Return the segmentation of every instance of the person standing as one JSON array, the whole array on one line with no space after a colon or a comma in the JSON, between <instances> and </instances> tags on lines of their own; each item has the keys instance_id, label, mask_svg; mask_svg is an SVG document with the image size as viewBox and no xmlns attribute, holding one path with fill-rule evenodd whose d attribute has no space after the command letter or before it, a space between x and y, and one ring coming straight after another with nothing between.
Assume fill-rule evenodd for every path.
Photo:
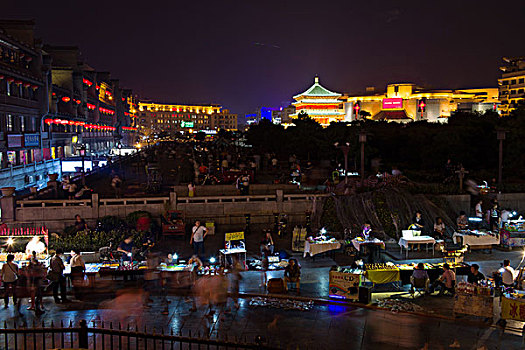
<instances>
[{"instance_id":1,"label":"person standing","mask_svg":"<svg viewBox=\"0 0 525 350\"><path fill-rule=\"evenodd\" d=\"M190 239L190 245L193 245L194 250L194 254L198 256L201 250L203 255L205 252L204 243L204 239L206 236L208 232L207 228L203 226L201 226L201 222L197 220L195 223L194 227L192 229L192 235Z\"/></svg>"},{"instance_id":2,"label":"person standing","mask_svg":"<svg viewBox=\"0 0 525 350\"><path fill-rule=\"evenodd\" d=\"M490 212L490 216L489 220L490 224L490 230L493 231L497 232L498 231L500 218L499 215L500 215L498 205L496 202L491 209Z\"/></svg>"},{"instance_id":3,"label":"person standing","mask_svg":"<svg viewBox=\"0 0 525 350\"><path fill-rule=\"evenodd\" d=\"M50 261L50 271L48 274L48 278L52 281L51 285L53 290L53 296L56 303L64 303L68 301L66 297L66 280L63 274L65 267L61 255L63 255L63 250L59 247ZM61 299L59 298L58 293L60 287Z\"/></svg>"},{"instance_id":4,"label":"person standing","mask_svg":"<svg viewBox=\"0 0 525 350\"><path fill-rule=\"evenodd\" d=\"M31 304L28 308L28 310L34 310L37 315L43 313L42 304L42 280L45 276L45 268L41 262L37 260L37 255L35 251L33 251L32 256L29 263L29 273L31 289Z\"/></svg>"},{"instance_id":5,"label":"person standing","mask_svg":"<svg viewBox=\"0 0 525 350\"><path fill-rule=\"evenodd\" d=\"M18 267L14 262L15 255L11 254L8 254L6 262L2 267L0 274L4 285L4 308L8 308L9 301L9 297L11 294L15 307L19 306L17 298L16 289L18 278L19 271Z\"/></svg>"},{"instance_id":6,"label":"person standing","mask_svg":"<svg viewBox=\"0 0 525 350\"><path fill-rule=\"evenodd\" d=\"M412 220L412 226L413 226L415 230L423 231L425 225L424 220L423 220L421 211L417 210Z\"/></svg>"},{"instance_id":7,"label":"person standing","mask_svg":"<svg viewBox=\"0 0 525 350\"><path fill-rule=\"evenodd\" d=\"M481 200L479 200L476 205L475 208L475 213L476 217L481 218L483 217L483 212L482 207L483 201Z\"/></svg>"},{"instance_id":8,"label":"person standing","mask_svg":"<svg viewBox=\"0 0 525 350\"><path fill-rule=\"evenodd\" d=\"M82 296L82 290L84 278L85 270L85 263L81 257L79 249L76 248L71 251L71 258L70 262L71 270L71 278L76 300L81 300Z\"/></svg>"},{"instance_id":9,"label":"person standing","mask_svg":"<svg viewBox=\"0 0 525 350\"><path fill-rule=\"evenodd\" d=\"M442 218L441 217L437 217L434 224L434 237L435 239L444 240L445 238L445 234L446 230L445 225Z\"/></svg>"},{"instance_id":10,"label":"person standing","mask_svg":"<svg viewBox=\"0 0 525 350\"><path fill-rule=\"evenodd\" d=\"M111 182L111 185L114 190L115 196L115 198L121 198L121 191L122 181L118 175L114 175Z\"/></svg>"},{"instance_id":11,"label":"person standing","mask_svg":"<svg viewBox=\"0 0 525 350\"><path fill-rule=\"evenodd\" d=\"M190 197L194 197L195 191L195 186L193 182L190 182L188 185L188 196Z\"/></svg>"}]
</instances>

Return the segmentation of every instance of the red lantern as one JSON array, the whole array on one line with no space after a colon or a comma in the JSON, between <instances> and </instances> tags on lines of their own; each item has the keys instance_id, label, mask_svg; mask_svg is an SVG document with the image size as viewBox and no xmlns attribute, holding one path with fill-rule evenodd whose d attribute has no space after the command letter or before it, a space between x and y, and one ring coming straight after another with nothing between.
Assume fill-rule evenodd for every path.
<instances>
[{"instance_id":1,"label":"red lantern","mask_svg":"<svg viewBox=\"0 0 525 350\"><path fill-rule=\"evenodd\" d=\"M15 79L13 77L9 77L8 76L7 81L10 83L14 82Z\"/></svg>"},{"instance_id":2,"label":"red lantern","mask_svg":"<svg viewBox=\"0 0 525 350\"><path fill-rule=\"evenodd\" d=\"M16 80L15 83L17 85L21 85L22 83L22 81L20 80Z\"/></svg>"},{"instance_id":3,"label":"red lantern","mask_svg":"<svg viewBox=\"0 0 525 350\"><path fill-rule=\"evenodd\" d=\"M53 121L53 119L46 119L43 121L47 124L51 124Z\"/></svg>"},{"instance_id":4,"label":"red lantern","mask_svg":"<svg viewBox=\"0 0 525 350\"><path fill-rule=\"evenodd\" d=\"M36 85L31 85L31 88L34 90L38 88L38 86Z\"/></svg>"},{"instance_id":5,"label":"red lantern","mask_svg":"<svg viewBox=\"0 0 525 350\"><path fill-rule=\"evenodd\" d=\"M23 87L26 88L32 85L29 83L23 83Z\"/></svg>"},{"instance_id":6,"label":"red lantern","mask_svg":"<svg viewBox=\"0 0 525 350\"><path fill-rule=\"evenodd\" d=\"M70 101L70 97L64 96L63 98L62 96L62 101L67 103L68 102Z\"/></svg>"},{"instance_id":7,"label":"red lantern","mask_svg":"<svg viewBox=\"0 0 525 350\"><path fill-rule=\"evenodd\" d=\"M0 75L0 80L2 80L6 77L4 75Z\"/></svg>"}]
</instances>

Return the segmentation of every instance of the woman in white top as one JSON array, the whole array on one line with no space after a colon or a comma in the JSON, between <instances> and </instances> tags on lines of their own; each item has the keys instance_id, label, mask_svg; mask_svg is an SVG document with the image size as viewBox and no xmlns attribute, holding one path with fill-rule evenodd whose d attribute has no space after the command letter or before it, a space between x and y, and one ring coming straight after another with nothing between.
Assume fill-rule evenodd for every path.
<instances>
[{"instance_id":1,"label":"woman in white top","mask_svg":"<svg viewBox=\"0 0 525 350\"><path fill-rule=\"evenodd\" d=\"M441 217L437 217L435 222L434 225L434 238L437 239L443 240L445 237L445 225Z\"/></svg>"}]
</instances>

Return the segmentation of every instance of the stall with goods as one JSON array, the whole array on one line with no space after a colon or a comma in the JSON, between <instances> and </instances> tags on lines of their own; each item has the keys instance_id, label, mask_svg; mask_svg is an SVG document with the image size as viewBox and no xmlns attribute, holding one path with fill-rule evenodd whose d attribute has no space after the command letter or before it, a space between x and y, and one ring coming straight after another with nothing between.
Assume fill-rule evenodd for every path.
<instances>
[{"instance_id":1,"label":"stall with goods","mask_svg":"<svg viewBox=\"0 0 525 350\"><path fill-rule=\"evenodd\" d=\"M525 291L514 290L511 292L505 292L501 298L501 318L504 326L507 320L513 320L518 321L525 322ZM525 331L525 324L522 329Z\"/></svg>"},{"instance_id":2,"label":"stall with goods","mask_svg":"<svg viewBox=\"0 0 525 350\"><path fill-rule=\"evenodd\" d=\"M316 255L320 254L339 249L341 248L341 243L334 238L326 236L322 230L321 233L316 237L310 237L306 240L305 245L303 257L310 255L312 258Z\"/></svg>"},{"instance_id":3,"label":"stall with goods","mask_svg":"<svg viewBox=\"0 0 525 350\"><path fill-rule=\"evenodd\" d=\"M38 260L43 261L48 260L48 253L49 233L47 228L43 227L25 227L23 228L5 228L0 231L0 238L2 241L2 251L0 254L0 268L6 260L9 254L13 254L15 259L13 261L21 267L29 263L34 251Z\"/></svg>"},{"instance_id":4,"label":"stall with goods","mask_svg":"<svg viewBox=\"0 0 525 350\"><path fill-rule=\"evenodd\" d=\"M395 264L391 263L377 263L373 264L364 264L364 276L368 280L374 284L381 284L397 282L401 281L400 273L400 269Z\"/></svg>"},{"instance_id":5,"label":"stall with goods","mask_svg":"<svg viewBox=\"0 0 525 350\"><path fill-rule=\"evenodd\" d=\"M427 252L430 245L432 248L432 254L434 257L434 247L436 243L435 239L429 236L422 236L421 231L411 230L402 230L402 236L398 243L400 247L400 254L403 255L403 248L405 248L406 258L408 258L409 250L418 249L423 245L426 247Z\"/></svg>"},{"instance_id":6,"label":"stall with goods","mask_svg":"<svg viewBox=\"0 0 525 350\"><path fill-rule=\"evenodd\" d=\"M493 245L498 245L500 242L499 234L488 231L482 230L467 229L469 230L459 230L453 233L453 242L460 245L464 246L468 246L469 250L482 249L492 249Z\"/></svg>"},{"instance_id":7,"label":"stall with goods","mask_svg":"<svg viewBox=\"0 0 525 350\"><path fill-rule=\"evenodd\" d=\"M340 298L352 300L356 300L359 299L359 288L361 280L362 271L358 269L355 269L343 267L337 267L331 269L329 273L329 296L335 298Z\"/></svg>"},{"instance_id":8,"label":"stall with goods","mask_svg":"<svg viewBox=\"0 0 525 350\"><path fill-rule=\"evenodd\" d=\"M457 285L454 296L454 305L453 309L454 315L461 314L482 317L492 319L494 311L494 287L491 281L481 281L481 285L466 283L468 282L461 282Z\"/></svg>"},{"instance_id":9,"label":"stall with goods","mask_svg":"<svg viewBox=\"0 0 525 350\"><path fill-rule=\"evenodd\" d=\"M237 257L244 267L246 263L246 256L247 252L245 247L244 236L244 232L233 232L231 233L225 233L225 248L219 250L220 256L219 260L221 265L224 266L231 265L233 262L233 256Z\"/></svg>"},{"instance_id":10,"label":"stall with goods","mask_svg":"<svg viewBox=\"0 0 525 350\"><path fill-rule=\"evenodd\" d=\"M517 220L509 220L503 224L503 226L500 231L500 235L501 237L500 242L503 247L510 249L516 247L521 247L525 246L525 221L521 218Z\"/></svg>"}]
</instances>

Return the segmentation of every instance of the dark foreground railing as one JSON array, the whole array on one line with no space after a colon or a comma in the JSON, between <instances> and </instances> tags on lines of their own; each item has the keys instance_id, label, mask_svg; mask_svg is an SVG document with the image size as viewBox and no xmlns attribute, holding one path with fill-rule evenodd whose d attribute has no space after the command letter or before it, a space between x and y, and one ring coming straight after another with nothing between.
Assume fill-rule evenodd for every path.
<instances>
[{"instance_id":1,"label":"dark foreground railing","mask_svg":"<svg viewBox=\"0 0 525 350\"><path fill-rule=\"evenodd\" d=\"M60 327L56 327L52 321L48 327L43 323L39 326L33 324L30 328L26 325L20 327L15 324L9 329L6 321L0 329L0 349L7 350L13 349L42 350L61 348L103 350L128 349L151 349L155 350L182 349L250 349L271 350L279 348L266 346L261 337L256 337L253 344L238 339L228 340L228 336L215 338L201 337L200 333L192 335L190 331L186 336L182 334L176 335L171 331L167 334L161 329L159 333L153 329L149 332L145 327L142 332L137 329L130 329L129 324L125 330L119 325L114 327L111 322L107 329L102 322L100 327L88 327L87 322L83 319L76 328L72 323L65 327L61 322Z\"/></svg>"}]
</instances>

